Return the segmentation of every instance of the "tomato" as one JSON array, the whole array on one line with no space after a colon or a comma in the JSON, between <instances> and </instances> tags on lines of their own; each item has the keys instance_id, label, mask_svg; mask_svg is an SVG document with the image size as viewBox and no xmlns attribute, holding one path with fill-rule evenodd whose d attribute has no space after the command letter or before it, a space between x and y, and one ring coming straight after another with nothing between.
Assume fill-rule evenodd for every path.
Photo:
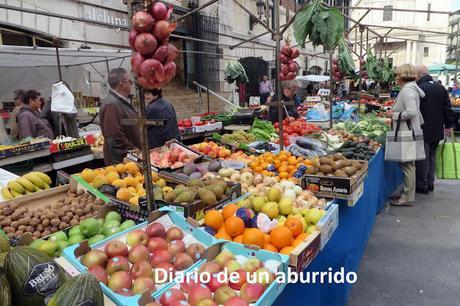
<instances>
[{"instance_id":1,"label":"tomato","mask_svg":"<svg viewBox=\"0 0 460 306\"><path fill-rule=\"evenodd\" d=\"M279 127L279 122L275 122L277 123L274 123L274 127L278 129Z\"/></svg>"},{"instance_id":2,"label":"tomato","mask_svg":"<svg viewBox=\"0 0 460 306\"><path fill-rule=\"evenodd\" d=\"M186 127L192 127L192 123L190 119L187 119L183 121L183 126Z\"/></svg>"},{"instance_id":3,"label":"tomato","mask_svg":"<svg viewBox=\"0 0 460 306\"><path fill-rule=\"evenodd\" d=\"M288 140L284 140L283 144L284 142L284 146L289 146L290 145L290 141Z\"/></svg>"},{"instance_id":4,"label":"tomato","mask_svg":"<svg viewBox=\"0 0 460 306\"><path fill-rule=\"evenodd\" d=\"M184 122L183 124L183 120L178 120L178 125L179 127L183 126Z\"/></svg>"}]
</instances>

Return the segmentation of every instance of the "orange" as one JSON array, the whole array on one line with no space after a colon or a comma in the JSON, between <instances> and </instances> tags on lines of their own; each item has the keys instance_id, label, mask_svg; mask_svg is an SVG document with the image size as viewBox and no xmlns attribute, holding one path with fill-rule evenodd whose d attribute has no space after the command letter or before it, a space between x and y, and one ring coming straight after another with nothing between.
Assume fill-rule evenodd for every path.
<instances>
[{"instance_id":1,"label":"orange","mask_svg":"<svg viewBox=\"0 0 460 306\"><path fill-rule=\"evenodd\" d=\"M280 173L283 172L287 172L288 171L288 167L284 166L280 166L282 167L278 167L280 168L278 169Z\"/></svg>"},{"instance_id":2,"label":"orange","mask_svg":"<svg viewBox=\"0 0 460 306\"><path fill-rule=\"evenodd\" d=\"M131 161L131 162L126 163L125 166L126 171L132 174L133 175L134 175L140 171L139 168L136 163L135 163Z\"/></svg>"},{"instance_id":3,"label":"orange","mask_svg":"<svg viewBox=\"0 0 460 306\"><path fill-rule=\"evenodd\" d=\"M80 175L83 179L84 180L89 183L92 183L94 179L97 175L97 174L94 170L90 169L84 169L81 173Z\"/></svg>"},{"instance_id":4,"label":"orange","mask_svg":"<svg viewBox=\"0 0 460 306\"><path fill-rule=\"evenodd\" d=\"M265 243L265 240L264 233L258 229L256 228L250 228L245 231L243 235L243 244L256 245L262 248Z\"/></svg>"},{"instance_id":5,"label":"orange","mask_svg":"<svg viewBox=\"0 0 460 306\"><path fill-rule=\"evenodd\" d=\"M134 187L136 186L138 182L137 181L134 177L130 176L128 176L123 179L127 186L130 187Z\"/></svg>"},{"instance_id":6,"label":"orange","mask_svg":"<svg viewBox=\"0 0 460 306\"><path fill-rule=\"evenodd\" d=\"M295 239L292 244L293 249L294 248L298 246L299 244L303 243L303 240L297 239Z\"/></svg>"},{"instance_id":7,"label":"orange","mask_svg":"<svg viewBox=\"0 0 460 306\"><path fill-rule=\"evenodd\" d=\"M223 224L217 231L217 233L226 233L225 227Z\"/></svg>"},{"instance_id":8,"label":"orange","mask_svg":"<svg viewBox=\"0 0 460 306\"><path fill-rule=\"evenodd\" d=\"M253 170L258 173L261 173L264 169L260 166L257 167Z\"/></svg>"},{"instance_id":9,"label":"orange","mask_svg":"<svg viewBox=\"0 0 460 306\"><path fill-rule=\"evenodd\" d=\"M110 171L110 173L109 171L105 177L108 183L111 184L117 179L119 179L119 175L118 172L114 171Z\"/></svg>"},{"instance_id":10,"label":"orange","mask_svg":"<svg viewBox=\"0 0 460 306\"><path fill-rule=\"evenodd\" d=\"M296 217L290 217L285 221L284 226L286 226L292 232L293 236L293 237L297 237L299 235L304 232L303 223Z\"/></svg>"},{"instance_id":11,"label":"orange","mask_svg":"<svg viewBox=\"0 0 460 306\"><path fill-rule=\"evenodd\" d=\"M221 213L216 210L211 210L205 213L204 220L205 225L217 230L223 225L224 219Z\"/></svg>"},{"instance_id":12,"label":"orange","mask_svg":"<svg viewBox=\"0 0 460 306\"><path fill-rule=\"evenodd\" d=\"M216 233L215 238L220 239L231 241L232 241L231 235L230 237L227 233L218 233L220 232Z\"/></svg>"},{"instance_id":13,"label":"orange","mask_svg":"<svg viewBox=\"0 0 460 306\"><path fill-rule=\"evenodd\" d=\"M117 199L122 200L120 201L128 202L131 196L131 191L129 189L125 188L121 188L117 191L116 195Z\"/></svg>"},{"instance_id":14,"label":"orange","mask_svg":"<svg viewBox=\"0 0 460 306\"><path fill-rule=\"evenodd\" d=\"M289 173L285 172L280 172L279 175L280 178L285 179L289 177Z\"/></svg>"},{"instance_id":15,"label":"orange","mask_svg":"<svg viewBox=\"0 0 460 306\"><path fill-rule=\"evenodd\" d=\"M313 162L310 160L307 159L303 161L303 164L307 166L312 166Z\"/></svg>"},{"instance_id":16,"label":"orange","mask_svg":"<svg viewBox=\"0 0 460 306\"><path fill-rule=\"evenodd\" d=\"M265 176L269 176L270 172L271 171L265 170L264 170L260 173Z\"/></svg>"},{"instance_id":17,"label":"orange","mask_svg":"<svg viewBox=\"0 0 460 306\"><path fill-rule=\"evenodd\" d=\"M222 215L223 213L224 220L226 220L232 216L234 215L238 208L238 206L236 204L232 203L233 204L229 204L223 208Z\"/></svg>"},{"instance_id":18,"label":"orange","mask_svg":"<svg viewBox=\"0 0 460 306\"><path fill-rule=\"evenodd\" d=\"M286 247L291 245L293 241L293 236L291 231L285 226L280 226L273 229L270 234L270 238L271 244L272 244L279 249Z\"/></svg>"},{"instance_id":19,"label":"orange","mask_svg":"<svg viewBox=\"0 0 460 306\"><path fill-rule=\"evenodd\" d=\"M295 165L299 162L297 162L297 158L294 156L292 156L288 158L288 161L289 165Z\"/></svg>"},{"instance_id":20,"label":"orange","mask_svg":"<svg viewBox=\"0 0 460 306\"><path fill-rule=\"evenodd\" d=\"M127 171L125 165L123 164L117 164L115 167L117 171L119 174L123 173Z\"/></svg>"},{"instance_id":21,"label":"orange","mask_svg":"<svg viewBox=\"0 0 460 306\"><path fill-rule=\"evenodd\" d=\"M295 172L296 168L296 167L292 165L289 165L287 168L287 172L291 172L293 169Z\"/></svg>"},{"instance_id":22,"label":"orange","mask_svg":"<svg viewBox=\"0 0 460 306\"><path fill-rule=\"evenodd\" d=\"M309 235L308 233L302 233L295 238L298 240L300 240L298 239L302 240L302 241L307 239Z\"/></svg>"},{"instance_id":23,"label":"orange","mask_svg":"<svg viewBox=\"0 0 460 306\"><path fill-rule=\"evenodd\" d=\"M289 246L287 247L283 247L285 248L281 249L279 253L283 254L288 255L292 252L294 248L293 247L289 247Z\"/></svg>"},{"instance_id":24,"label":"orange","mask_svg":"<svg viewBox=\"0 0 460 306\"><path fill-rule=\"evenodd\" d=\"M270 244L270 235L268 234L264 234L265 242L265 244Z\"/></svg>"},{"instance_id":25,"label":"orange","mask_svg":"<svg viewBox=\"0 0 460 306\"><path fill-rule=\"evenodd\" d=\"M125 181L121 179L115 179L112 183L112 185L118 188L123 188L127 187Z\"/></svg>"},{"instance_id":26,"label":"orange","mask_svg":"<svg viewBox=\"0 0 460 306\"><path fill-rule=\"evenodd\" d=\"M110 166L105 167L105 171L108 173L113 171L117 171L116 170L115 166L112 165Z\"/></svg>"},{"instance_id":27,"label":"orange","mask_svg":"<svg viewBox=\"0 0 460 306\"><path fill-rule=\"evenodd\" d=\"M225 222L225 230L231 237L235 237L239 235L243 234L245 227L244 222L241 218L234 216L229 217Z\"/></svg>"},{"instance_id":28,"label":"orange","mask_svg":"<svg viewBox=\"0 0 460 306\"><path fill-rule=\"evenodd\" d=\"M243 244L243 235L239 235L233 239L233 242L237 242L238 243Z\"/></svg>"},{"instance_id":29,"label":"orange","mask_svg":"<svg viewBox=\"0 0 460 306\"><path fill-rule=\"evenodd\" d=\"M278 250L278 249L271 244L265 244L263 247L264 250L269 250L267 251L276 252L277 254Z\"/></svg>"}]
</instances>

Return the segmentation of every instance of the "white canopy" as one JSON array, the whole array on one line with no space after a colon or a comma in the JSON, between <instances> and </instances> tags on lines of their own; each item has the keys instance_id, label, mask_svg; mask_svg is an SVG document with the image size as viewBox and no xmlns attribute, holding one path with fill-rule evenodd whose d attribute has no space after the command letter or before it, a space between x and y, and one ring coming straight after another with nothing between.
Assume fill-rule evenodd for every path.
<instances>
[{"instance_id":1,"label":"white canopy","mask_svg":"<svg viewBox=\"0 0 460 306\"><path fill-rule=\"evenodd\" d=\"M308 75L304 76L297 76L295 80L301 82L325 82L330 80L330 76L318 75Z\"/></svg>"}]
</instances>

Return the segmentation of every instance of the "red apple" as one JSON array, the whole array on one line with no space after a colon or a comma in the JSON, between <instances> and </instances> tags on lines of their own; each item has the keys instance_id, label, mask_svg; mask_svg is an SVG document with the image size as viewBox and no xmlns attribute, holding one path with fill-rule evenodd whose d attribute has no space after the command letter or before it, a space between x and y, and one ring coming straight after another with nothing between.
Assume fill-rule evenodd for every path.
<instances>
[{"instance_id":1,"label":"red apple","mask_svg":"<svg viewBox=\"0 0 460 306\"><path fill-rule=\"evenodd\" d=\"M135 230L128 233L126 239L127 244L131 247L136 247L134 246L142 245L146 246L148 242L149 238L149 236L144 231L140 230Z\"/></svg>"},{"instance_id":2,"label":"red apple","mask_svg":"<svg viewBox=\"0 0 460 306\"><path fill-rule=\"evenodd\" d=\"M130 297L134 295L133 291L130 289L122 288L124 289L121 289L117 291L116 292L116 293L121 295L123 296Z\"/></svg>"},{"instance_id":3,"label":"red apple","mask_svg":"<svg viewBox=\"0 0 460 306\"><path fill-rule=\"evenodd\" d=\"M184 277L182 282L180 288L184 293L188 294L192 291L194 287L200 284L199 280L193 277L193 274L191 274L191 276Z\"/></svg>"},{"instance_id":4,"label":"red apple","mask_svg":"<svg viewBox=\"0 0 460 306\"><path fill-rule=\"evenodd\" d=\"M166 231L163 225L157 222L152 222L154 223L149 224L146 229L146 234L150 237L159 237L164 238L166 234Z\"/></svg>"},{"instance_id":5,"label":"red apple","mask_svg":"<svg viewBox=\"0 0 460 306\"><path fill-rule=\"evenodd\" d=\"M238 278L237 276L234 280L230 275L229 280L229 284L232 289L239 290L240 290L241 286L247 282L247 277L246 272L240 269L234 272L238 274ZM232 281L233 280L235 281Z\"/></svg>"},{"instance_id":6,"label":"red apple","mask_svg":"<svg viewBox=\"0 0 460 306\"><path fill-rule=\"evenodd\" d=\"M122 290L123 289L130 289L132 284L132 280L131 277L128 272L122 271L118 271L113 274L110 278L108 282L108 286L112 291L117 292Z\"/></svg>"},{"instance_id":7,"label":"red apple","mask_svg":"<svg viewBox=\"0 0 460 306\"><path fill-rule=\"evenodd\" d=\"M121 241L115 240L111 241L106 245L105 250L106 253L109 258L120 256L127 257L128 255L128 248L126 244Z\"/></svg>"},{"instance_id":8,"label":"red apple","mask_svg":"<svg viewBox=\"0 0 460 306\"><path fill-rule=\"evenodd\" d=\"M173 240L182 240L184 236L184 235L181 229L177 227L172 227L168 229L166 233L166 240L167 242L171 242Z\"/></svg>"},{"instance_id":9,"label":"red apple","mask_svg":"<svg viewBox=\"0 0 460 306\"><path fill-rule=\"evenodd\" d=\"M182 253L185 252L185 243L181 240L174 240L170 242L168 246L168 251L173 257L177 255L178 253Z\"/></svg>"},{"instance_id":10,"label":"red apple","mask_svg":"<svg viewBox=\"0 0 460 306\"><path fill-rule=\"evenodd\" d=\"M219 280L216 274L215 274L213 275L212 275L209 283L207 283L207 285L213 293L214 292L217 290L217 289L226 285L228 285L227 283L219 281Z\"/></svg>"},{"instance_id":11,"label":"red apple","mask_svg":"<svg viewBox=\"0 0 460 306\"><path fill-rule=\"evenodd\" d=\"M103 268L99 266L93 266L95 267L91 267L88 271L92 274L100 281L106 285L107 285L108 281L108 277L107 273L104 268Z\"/></svg>"},{"instance_id":12,"label":"red apple","mask_svg":"<svg viewBox=\"0 0 460 306\"><path fill-rule=\"evenodd\" d=\"M267 269L265 268L259 268L254 274L252 278L256 281L255 282L259 283L265 287L268 287L275 279L275 275Z\"/></svg>"},{"instance_id":13,"label":"red apple","mask_svg":"<svg viewBox=\"0 0 460 306\"><path fill-rule=\"evenodd\" d=\"M192 243L187 247L186 252L194 261L195 262L202 259L204 256L205 250L204 246L198 243Z\"/></svg>"},{"instance_id":14,"label":"red apple","mask_svg":"<svg viewBox=\"0 0 460 306\"><path fill-rule=\"evenodd\" d=\"M223 304L228 300L233 297L235 297L237 296L237 292L229 287L228 286L225 286L218 288L214 294L214 298L215 302L219 304Z\"/></svg>"},{"instance_id":15,"label":"red apple","mask_svg":"<svg viewBox=\"0 0 460 306\"><path fill-rule=\"evenodd\" d=\"M151 265L146 261L141 261L134 264L131 269L131 277L134 279L136 279L140 277L150 277L150 279L153 275L153 271Z\"/></svg>"},{"instance_id":16,"label":"red apple","mask_svg":"<svg viewBox=\"0 0 460 306\"><path fill-rule=\"evenodd\" d=\"M186 269L193 265L193 260L188 254L184 253L180 253L176 255L173 261L173 264L176 270L177 271L181 271Z\"/></svg>"},{"instance_id":17,"label":"red apple","mask_svg":"<svg viewBox=\"0 0 460 306\"><path fill-rule=\"evenodd\" d=\"M138 277L133 283L133 293L136 294L142 294L145 290L154 291L155 291L156 288L153 279L152 279L148 277Z\"/></svg>"},{"instance_id":18,"label":"red apple","mask_svg":"<svg viewBox=\"0 0 460 306\"><path fill-rule=\"evenodd\" d=\"M252 284L250 283L246 283L245 285L244 283L240 290L240 297L249 303L254 303L261 297L265 290L265 288L263 285L256 283Z\"/></svg>"},{"instance_id":19,"label":"red apple","mask_svg":"<svg viewBox=\"0 0 460 306\"><path fill-rule=\"evenodd\" d=\"M158 250L166 250L168 249L168 245L165 239L158 237L153 237L149 239L147 246L150 252L153 253Z\"/></svg>"},{"instance_id":20,"label":"red apple","mask_svg":"<svg viewBox=\"0 0 460 306\"><path fill-rule=\"evenodd\" d=\"M158 250L152 255L150 260L150 264L155 268L161 263L165 262L167 263L171 263L172 259L172 257L168 251L166 250Z\"/></svg>"},{"instance_id":21,"label":"red apple","mask_svg":"<svg viewBox=\"0 0 460 306\"><path fill-rule=\"evenodd\" d=\"M210 299L205 299L207 300L203 300L197 305L200 306L218 306L218 304L212 300Z\"/></svg>"},{"instance_id":22,"label":"red apple","mask_svg":"<svg viewBox=\"0 0 460 306\"><path fill-rule=\"evenodd\" d=\"M182 293L179 289L173 288L171 288L162 295L160 299L160 303L164 306L170 306L170 305L173 301L177 300L181 301L182 300L186 301L186 297L183 292Z\"/></svg>"},{"instance_id":23,"label":"red apple","mask_svg":"<svg viewBox=\"0 0 460 306\"><path fill-rule=\"evenodd\" d=\"M159 303L155 302L150 302L144 305L145 306L163 306Z\"/></svg>"},{"instance_id":24,"label":"red apple","mask_svg":"<svg viewBox=\"0 0 460 306\"><path fill-rule=\"evenodd\" d=\"M212 275L221 271L221 268L217 263L213 262L208 262L206 263L200 267L199 272L200 273L210 273L208 274Z\"/></svg>"},{"instance_id":25,"label":"red apple","mask_svg":"<svg viewBox=\"0 0 460 306\"><path fill-rule=\"evenodd\" d=\"M129 262L128 261L125 257L121 256L117 256L110 259L109 260L106 267L106 270L109 276L119 271L124 271L129 272L130 268Z\"/></svg>"},{"instance_id":26,"label":"red apple","mask_svg":"<svg viewBox=\"0 0 460 306\"><path fill-rule=\"evenodd\" d=\"M188 301L181 300L177 300L173 301L170 305L169 303L169 306L190 306L192 305L187 302Z\"/></svg>"},{"instance_id":27,"label":"red apple","mask_svg":"<svg viewBox=\"0 0 460 306\"><path fill-rule=\"evenodd\" d=\"M88 268L95 267L93 266L98 266L105 267L106 264L108 260L108 257L105 252L98 250L91 250L82 257L81 262L82 264Z\"/></svg>"},{"instance_id":28,"label":"red apple","mask_svg":"<svg viewBox=\"0 0 460 306\"><path fill-rule=\"evenodd\" d=\"M188 296L188 300L191 305L193 306L197 306L202 300L211 299L212 299L212 293L210 289L206 286L202 284L199 285L194 287L193 289Z\"/></svg>"},{"instance_id":29,"label":"red apple","mask_svg":"<svg viewBox=\"0 0 460 306\"><path fill-rule=\"evenodd\" d=\"M252 273L264 266L263 265L262 263L259 259L255 258L249 258L243 266L243 270L246 272Z\"/></svg>"},{"instance_id":30,"label":"red apple","mask_svg":"<svg viewBox=\"0 0 460 306\"><path fill-rule=\"evenodd\" d=\"M249 304L243 299L239 297L233 297L229 299L224 303L224 306L249 306Z\"/></svg>"},{"instance_id":31,"label":"red apple","mask_svg":"<svg viewBox=\"0 0 460 306\"><path fill-rule=\"evenodd\" d=\"M159 264L158 265L154 270L155 283L160 284L167 282L171 282L175 275L175 269L173 265L169 263L165 262Z\"/></svg>"},{"instance_id":32,"label":"red apple","mask_svg":"<svg viewBox=\"0 0 460 306\"><path fill-rule=\"evenodd\" d=\"M134 263L132 264L142 261L148 261L150 256L150 253L147 247L143 245L138 245L134 247L129 251L128 258L129 262Z\"/></svg>"}]
</instances>

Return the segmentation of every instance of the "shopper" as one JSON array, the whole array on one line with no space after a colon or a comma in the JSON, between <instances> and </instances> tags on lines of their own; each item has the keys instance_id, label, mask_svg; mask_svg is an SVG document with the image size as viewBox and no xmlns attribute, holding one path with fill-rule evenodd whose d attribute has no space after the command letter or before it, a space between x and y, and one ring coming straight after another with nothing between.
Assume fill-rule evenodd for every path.
<instances>
[{"instance_id":1,"label":"shopper","mask_svg":"<svg viewBox=\"0 0 460 306\"><path fill-rule=\"evenodd\" d=\"M268 76L264 75L261 82L260 82L259 86L260 100L260 104L266 104L267 100L267 99L271 94L273 91L272 85L270 81L267 77Z\"/></svg>"},{"instance_id":2,"label":"shopper","mask_svg":"<svg viewBox=\"0 0 460 306\"><path fill-rule=\"evenodd\" d=\"M429 74L427 66L423 65L416 66L418 78L417 84L425 93L425 97L420 100L420 110L425 122L422 128L423 129L426 159L421 161L416 161L416 192L426 194L430 191L434 191L435 169L435 161L436 149L439 143L444 137L446 131L449 135L452 131L452 114L451 105L448 93L443 86L433 80Z\"/></svg>"},{"instance_id":3,"label":"shopper","mask_svg":"<svg viewBox=\"0 0 460 306\"><path fill-rule=\"evenodd\" d=\"M423 118L419 110L420 108L420 98L424 98L425 96L424 92L418 87L416 82L417 76L416 70L414 66L410 64L406 64L399 66L396 70L396 80L401 89L396 101L389 113L390 116L393 120L393 128L395 128L400 114L402 121L400 126L400 130L409 130L408 124L409 122L413 130L420 130L423 123ZM416 174L415 161L410 161L408 162L401 162L401 169L404 175L403 188L401 195L397 198L391 200L390 204L397 206L411 206L415 200L416 182ZM397 153L403 157L407 152L402 151Z\"/></svg>"},{"instance_id":4,"label":"shopper","mask_svg":"<svg viewBox=\"0 0 460 306\"><path fill-rule=\"evenodd\" d=\"M135 110L131 104L129 97L131 93L132 82L129 74L124 68L117 68L110 71L108 77L108 82L110 86L109 93L101 102L100 115L100 120L102 133L105 139L103 151L104 151L104 160L106 165L121 163L129 150L136 148L140 148L140 138L139 127L130 123L122 123L127 119L134 119L138 118Z\"/></svg>"},{"instance_id":5,"label":"shopper","mask_svg":"<svg viewBox=\"0 0 460 306\"><path fill-rule=\"evenodd\" d=\"M21 89L17 89L19 90L14 91L14 98L15 106L14 108L10 114L10 118L6 125L6 127L10 132L10 136L12 140L18 140L19 136L19 128L17 122L17 117L21 108L24 103L25 99L26 91Z\"/></svg>"},{"instance_id":6,"label":"shopper","mask_svg":"<svg viewBox=\"0 0 460 306\"><path fill-rule=\"evenodd\" d=\"M181 140L180 132L178 128L176 112L172 104L162 97L162 89L146 91L146 95L152 95L153 99L147 107L146 111L146 115L147 119L166 119L166 126L153 126L149 127L148 135L149 143L149 148L159 147L163 146L167 141L174 139Z\"/></svg>"},{"instance_id":7,"label":"shopper","mask_svg":"<svg viewBox=\"0 0 460 306\"><path fill-rule=\"evenodd\" d=\"M34 90L30 90L25 93L24 103L21 107L19 113L17 117L17 121L19 130L19 139L23 139L29 137L35 138L38 137L45 137L50 139L54 139L54 135L51 127L48 121L40 117L41 98L41 94Z\"/></svg>"},{"instance_id":8,"label":"shopper","mask_svg":"<svg viewBox=\"0 0 460 306\"><path fill-rule=\"evenodd\" d=\"M283 120L287 115L296 119L300 117L297 111L296 105L296 101L300 100L296 96L297 87L293 81L287 81L283 83L283 96L282 100L285 102L293 102L295 105L287 105L282 108L283 112ZM274 105L275 106L270 106L268 112L267 116L267 120L268 120L274 123L279 121L279 117L278 106ZM274 96L275 102L277 98L277 92Z\"/></svg>"}]
</instances>

